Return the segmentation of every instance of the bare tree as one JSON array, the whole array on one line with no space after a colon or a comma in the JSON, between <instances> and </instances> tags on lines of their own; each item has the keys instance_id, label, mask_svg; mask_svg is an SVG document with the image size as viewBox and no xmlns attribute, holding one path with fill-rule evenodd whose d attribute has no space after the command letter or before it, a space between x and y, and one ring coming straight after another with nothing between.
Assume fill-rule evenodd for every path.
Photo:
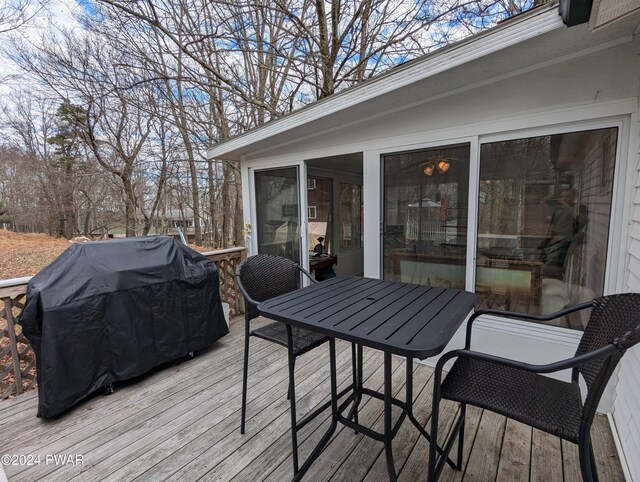
<instances>
[{"instance_id":1,"label":"bare tree","mask_svg":"<svg viewBox=\"0 0 640 482\"><path fill-rule=\"evenodd\" d=\"M5 168L1 177L5 180L7 188L2 196L8 212L11 216L13 229L32 231L44 231L54 235L71 236L76 234L95 235L104 234L115 221L115 211L112 200L117 193L112 182L104 178L104 173L79 142L79 134L70 117L65 115L67 126L61 130L60 106L57 100L31 90L28 95L23 95L10 107L5 107L1 116L5 143L2 150ZM73 113L74 107L68 106Z\"/></svg>"},{"instance_id":2,"label":"bare tree","mask_svg":"<svg viewBox=\"0 0 640 482\"><path fill-rule=\"evenodd\" d=\"M0 8L0 34L2 34L19 29L48 7L48 1L41 1L36 4L34 4L28 0L15 0L13 1L4 1Z\"/></svg>"},{"instance_id":3,"label":"bare tree","mask_svg":"<svg viewBox=\"0 0 640 482\"><path fill-rule=\"evenodd\" d=\"M68 31L59 33L55 43L45 38L41 42L37 50L28 50L16 45L17 59L23 68L38 78L61 97L76 99L76 104L82 106L83 116L77 116L76 121L83 129L84 141L103 170L118 179L123 190L125 227L127 237L136 235L136 212L145 210L144 200L138 193L136 182L136 169L151 131L154 118L139 106L152 104L155 93L154 86L146 83L138 84L135 70L113 67L128 64L125 52L115 50L96 35L87 35L80 37Z\"/></svg>"},{"instance_id":4,"label":"bare tree","mask_svg":"<svg viewBox=\"0 0 640 482\"><path fill-rule=\"evenodd\" d=\"M56 135L49 118L48 125L29 112L24 125L14 116L12 130L21 139L20 150L37 163L43 202L54 219L62 212L77 233L103 229L121 211L127 235L147 234L175 209L193 213L194 241L200 245L206 236L217 246L242 242L240 167L235 162L207 159L208 147L364 80L444 44L450 43L543 0L424 0L393 2L378 0L246 0L209 2L201 0L99 0L91 14L82 19L82 32L72 33L64 30L32 43L13 41L11 55L31 78L37 78L57 105L62 101L78 107L72 123L84 147L67 155L63 151L70 146L65 136L53 145L42 145L42 134L30 139L41 126L50 129L44 140ZM83 160L63 165L58 161L66 155ZM0 34L3 25L20 25L14 20L4 22L0 12ZM101 189L94 195L91 182ZM207 234L202 231L201 223L209 227Z\"/></svg>"}]
</instances>

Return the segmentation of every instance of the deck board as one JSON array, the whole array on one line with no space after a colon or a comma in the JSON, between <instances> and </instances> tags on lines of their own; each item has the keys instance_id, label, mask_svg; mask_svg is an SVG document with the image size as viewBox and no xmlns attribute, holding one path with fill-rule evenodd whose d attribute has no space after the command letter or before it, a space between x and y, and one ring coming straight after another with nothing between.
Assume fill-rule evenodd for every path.
<instances>
[{"instance_id":1,"label":"deck board","mask_svg":"<svg viewBox=\"0 0 640 482\"><path fill-rule=\"evenodd\" d=\"M232 321L231 333L195 359L165 367L135 381L119 386L111 396L96 395L53 422L36 418L37 398L34 392L0 403L0 454L78 454L84 456L84 466L46 464L4 467L10 481L126 480L288 480L292 473L289 404L286 398L288 376L284 349L263 340L252 339L246 435L239 434L243 341L243 320ZM444 468L440 481L535 480L576 480L580 467L575 446L488 411L468 407L462 472ZM386 464L382 444L341 426L305 479L317 481L387 481ZM297 405L299 418L329 398L328 346L324 346L299 358L296 370ZM393 444L395 460L400 481L425 480L429 445L406 420ZM624 481L606 416L596 416L592 436L601 480ZM429 429L432 397L432 369L419 363L414 364L414 409L417 419ZM328 412L313 421L299 433L300 458L303 462L328 425ZM364 349L366 386L379 389L383 386L382 353ZM382 401L364 398L360 408L360 422L382 429ZM351 350L348 343L338 342L338 383L343 386L350 382ZM456 404L443 401L439 420L440 440L448 433L458 409ZM405 368L403 359L394 358L393 383L398 397L404 399Z\"/></svg>"},{"instance_id":2,"label":"deck board","mask_svg":"<svg viewBox=\"0 0 640 482\"><path fill-rule=\"evenodd\" d=\"M563 476L561 442L559 438L536 429L533 429L532 434L531 463L531 482L550 482L562 480Z\"/></svg>"},{"instance_id":3,"label":"deck board","mask_svg":"<svg viewBox=\"0 0 640 482\"><path fill-rule=\"evenodd\" d=\"M483 481L496 480L497 473L501 452L506 424L506 418L493 412L484 409L464 475L463 481Z\"/></svg>"},{"instance_id":4,"label":"deck board","mask_svg":"<svg viewBox=\"0 0 640 482\"><path fill-rule=\"evenodd\" d=\"M530 476L531 458L531 443L532 429L528 426L522 423L512 420L507 420L497 476L497 480L508 480L513 482L524 481L528 481Z\"/></svg>"}]
</instances>

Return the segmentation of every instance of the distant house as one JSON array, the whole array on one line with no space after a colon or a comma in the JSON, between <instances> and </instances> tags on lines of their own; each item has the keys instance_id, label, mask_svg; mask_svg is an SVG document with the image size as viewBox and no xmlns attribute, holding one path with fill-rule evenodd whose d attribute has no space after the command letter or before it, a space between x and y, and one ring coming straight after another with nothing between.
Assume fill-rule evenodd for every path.
<instances>
[{"instance_id":1,"label":"distant house","mask_svg":"<svg viewBox=\"0 0 640 482\"><path fill-rule=\"evenodd\" d=\"M187 207L183 209L173 209L163 214L157 222L155 227L157 234L179 237L179 228L188 239L192 242L195 237L195 223L199 221L203 234L207 228L207 222L203 219L195 220L192 209Z\"/></svg>"},{"instance_id":2,"label":"distant house","mask_svg":"<svg viewBox=\"0 0 640 482\"><path fill-rule=\"evenodd\" d=\"M637 1L599 0L589 14L588 1L566 0L548 3L467 39L397 67L384 74L211 148L209 157L241 160L245 222L253 226L249 252L264 253L275 238L272 225L287 223L287 232L280 234L279 242L291 241L287 255L308 266L318 212L309 189L309 179L325 179L331 184L331 204L326 222L330 244L339 256L338 273L458 287L477 292L483 306L542 314L604 294L640 290L640 6ZM479 323L478 349L534 362L557 360L572 354L582 334L585 319L570 316L553 325L512 320L484 319ZM640 475L640 352L637 348L626 357L599 409L609 412L628 472L637 481Z\"/></svg>"}]
</instances>

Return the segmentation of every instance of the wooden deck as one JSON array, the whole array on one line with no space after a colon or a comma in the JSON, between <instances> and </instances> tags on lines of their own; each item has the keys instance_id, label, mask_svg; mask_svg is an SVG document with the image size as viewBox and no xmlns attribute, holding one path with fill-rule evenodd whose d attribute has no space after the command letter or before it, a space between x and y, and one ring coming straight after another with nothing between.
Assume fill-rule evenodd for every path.
<instances>
[{"instance_id":1,"label":"wooden deck","mask_svg":"<svg viewBox=\"0 0 640 482\"><path fill-rule=\"evenodd\" d=\"M130 480L219 480L223 481L286 480L292 475L291 462L289 403L286 399L287 384L286 355L283 348L252 338L247 433L242 436L239 431L242 370L243 322L237 319L232 322L232 332L210 350L193 359L155 372L133 383L118 387L112 396L99 395L79 405L57 421L44 421L36 418L37 397L31 393L0 403L0 454L41 455L40 464L4 467L9 481ZM467 422L464 471L456 472L446 467L441 480L508 481L580 481L578 458L575 446L488 411L469 408ZM304 480L359 481L388 480L382 444L340 427L335 436ZM298 360L297 377L298 412L302 416L324 400L328 390L328 351L326 347L307 354ZM394 453L400 481L424 480L428 447L410 423L405 423L394 441ZM594 445L601 481L624 481L606 417L598 416L593 431ZM432 385L430 368L417 363L414 368L415 409L418 420L426 424L429 420ZM322 434L327 423L327 417L318 417L298 435L302 461ZM380 389L383 383L382 355L365 349L365 385ZM365 399L360 411L360 421L382 429L382 402ZM345 384L350 376L350 349L347 343L338 343L339 383ZM394 389L404 389L404 360L397 358L394 364ZM83 464L60 464L44 457L58 454L81 455ZM442 431L450 426L456 410L455 404L448 404L446 414L441 415Z\"/></svg>"}]
</instances>

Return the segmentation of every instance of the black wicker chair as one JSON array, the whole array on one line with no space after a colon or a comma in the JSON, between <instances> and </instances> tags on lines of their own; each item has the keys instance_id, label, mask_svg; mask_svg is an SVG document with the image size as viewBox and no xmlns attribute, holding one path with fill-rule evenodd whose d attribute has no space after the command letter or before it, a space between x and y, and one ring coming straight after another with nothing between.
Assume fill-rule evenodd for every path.
<instances>
[{"instance_id":1,"label":"black wicker chair","mask_svg":"<svg viewBox=\"0 0 640 482\"><path fill-rule=\"evenodd\" d=\"M295 327L279 322L274 322L251 331L250 321L261 315L257 308L258 303L300 288L301 276L307 276L312 283L316 283L308 272L289 259L268 255L255 255L244 260L237 268L235 278L238 286L245 299L245 340L241 421L241 434L245 433L246 406L249 352L249 338L253 336L279 344L287 348L288 352L289 378L288 398L291 406L293 461L294 474L298 472L297 432L317 415L330 406L330 400L318 408L297 422L294 374L296 358L329 340L324 334ZM352 345L353 364L356 363L355 346ZM340 397L353 387L350 386L340 392ZM357 421L357 409L350 414ZM355 378L356 372L354 364L353 370Z\"/></svg>"},{"instance_id":2,"label":"black wicker chair","mask_svg":"<svg viewBox=\"0 0 640 482\"><path fill-rule=\"evenodd\" d=\"M597 471L590 438L590 430L599 401L610 377L626 350L640 341L640 294L631 293L607 296L545 316L490 310L477 311L468 321L465 349L451 351L440 358L435 368L430 454L428 472L428 481L436 481L446 463L460 470L462 465L465 409L470 404L493 411L557 436L578 445L582 477L585 482L598 481ZM593 309L574 358L545 365L532 365L470 350L472 324L477 317L488 314L499 316L542 321L546 321L588 308ZM461 402L460 414L448 439L443 446L443 455L436 460L438 413L441 398ZM566 382L541 375L572 368L571 382ZM457 436L458 440L457 465L448 456ZM442 373L445 362L457 358L442 384ZM578 380L581 375L586 383L587 393L583 403Z\"/></svg>"}]
</instances>

